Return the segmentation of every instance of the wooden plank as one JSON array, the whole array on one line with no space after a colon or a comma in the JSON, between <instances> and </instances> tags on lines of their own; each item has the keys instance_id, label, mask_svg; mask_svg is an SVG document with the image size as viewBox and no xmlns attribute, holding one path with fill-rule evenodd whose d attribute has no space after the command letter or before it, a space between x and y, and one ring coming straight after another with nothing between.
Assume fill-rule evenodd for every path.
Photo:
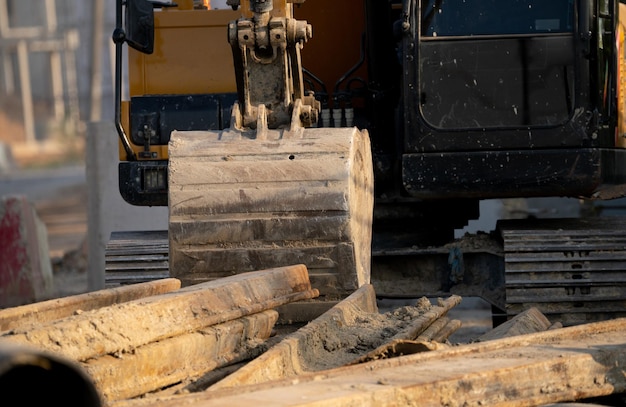
<instances>
[{"instance_id":1,"label":"wooden plank","mask_svg":"<svg viewBox=\"0 0 626 407\"><path fill-rule=\"evenodd\" d=\"M262 355L247 364L236 372L210 387L211 392L223 388L235 387L295 376L312 369L305 359L305 352L313 353L313 347L323 346L323 340L325 336L329 335L329 331L340 329L345 326L354 325L359 316L377 311L375 294L372 285L365 285L322 315L280 342ZM322 358L322 352L314 352Z\"/></svg>"},{"instance_id":2,"label":"wooden plank","mask_svg":"<svg viewBox=\"0 0 626 407\"><path fill-rule=\"evenodd\" d=\"M447 316L442 316L436 320L427 328L414 339L417 341L429 342L434 340L433 338L441 332L445 328L450 325L450 320Z\"/></svg>"},{"instance_id":3,"label":"wooden plank","mask_svg":"<svg viewBox=\"0 0 626 407\"><path fill-rule=\"evenodd\" d=\"M346 296L344 288L347 285L343 282L339 283L339 277L336 271L332 272L326 272L326 270L318 270L314 269L309 271L309 277L312 287L319 290L324 289L324 296L320 298L320 302L326 303L338 300ZM195 274L189 274L185 277L181 279L183 286L193 285L206 282L209 275L201 273L197 273ZM211 274L212 278L210 279L223 278L231 275L234 273L230 272L229 273ZM353 283L356 290L356 282Z\"/></svg>"},{"instance_id":4,"label":"wooden plank","mask_svg":"<svg viewBox=\"0 0 626 407\"><path fill-rule=\"evenodd\" d=\"M462 322L459 320L450 320L447 324L432 337L432 342L440 342L442 343L448 340L449 337L458 330L462 326Z\"/></svg>"},{"instance_id":5,"label":"wooden plank","mask_svg":"<svg viewBox=\"0 0 626 407\"><path fill-rule=\"evenodd\" d=\"M124 406L151 406L166 407L183 405L193 407L255 405L296 406L374 406L381 407L402 405L441 406L485 405L514 407L531 406L603 396L626 391L626 319L618 319L603 322L553 330L418 354L383 360L321 372L300 375L296 380L291 379L202 393L143 403L125 403Z\"/></svg>"},{"instance_id":6,"label":"wooden plank","mask_svg":"<svg viewBox=\"0 0 626 407\"><path fill-rule=\"evenodd\" d=\"M260 351L255 348L260 343L268 338L278 317L278 313L272 309L260 313L219 324L190 333L177 336L136 348L132 353L119 357L108 355L87 361L82 365L93 380L106 402L134 397L185 381L189 382L214 369L220 367L256 356Z\"/></svg>"},{"instance_id":7,"label":"wooden plank","mask_svg":"<svg viewBox=\"0 0 626 407\"><path fill-rule=\"evenodd\" d=\"M415 339L437 320L445 316L450 309L461 303L461 297L457 295L452 295L451 297L445 300L441 300L438 302L438 306L433 307L428 311L415 320L406 328L392 337L391 340L396 339Z\"/></svg>"},{"instance_id":8,"label":"wooden plank","mask_svg":"<svg viewBox=\"0 0 626 407\"><path fill-rule=\"evenodd\" d=\"M497 339L519 335L544 331L550 329L552 323L536 308L533 307L526 310L500 325L477 338L479 342Z\"/></svg>"},{"instance_id":9,"label":"wooden plank","mask_svg":"<svg viewBox=\"0 0 626 407\"><path fill-rule=\"evenodd\" d=\"M131 285L97 291L15 307L0 310L0 331L4 331L17 328L24 328L30 325L53 321L70 316L80 311L87 311L111 305L178 290L181 284L179 279L168 278L151 282Z\"/></svg>"},{"instance_id":10,"label":"wooden plank","mask_svg":"<svg viewBox=\"0 0 626 407\"><path fill-rule=\"evenodd\" d=\"M290 266L246 273L187 287L177 291L106 307L76 315L31 329L9 331L0 337L8 342L28 344L61 354L72 359L80 361L106 354L124 353L151 342L178 335L266 310L294 301L316 297L319 293L311 288L306 267L302 265Z\"/></svg>"}]
</instances>

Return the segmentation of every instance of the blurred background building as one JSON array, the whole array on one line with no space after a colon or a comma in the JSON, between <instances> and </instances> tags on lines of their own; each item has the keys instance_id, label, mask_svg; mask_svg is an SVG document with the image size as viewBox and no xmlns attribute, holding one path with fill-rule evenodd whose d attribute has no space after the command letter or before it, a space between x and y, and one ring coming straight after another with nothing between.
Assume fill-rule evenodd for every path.
<instances>
[{"instance_id":1,"label":"blurred background building","mask_svg":"<svg viewBox=\"0 0 626 407\"><path fill-rule=\"evenodd\" d=\"M87 122L113 121L114 108L113 91L114 46L111 37L115 24L115 0L0 0L0 143L10 146L16 159L22 163L29 164L81 154L84 149L84 134ZM226 0L210 2L213 8L226 8Z\"/></svg>"}]
</instances>

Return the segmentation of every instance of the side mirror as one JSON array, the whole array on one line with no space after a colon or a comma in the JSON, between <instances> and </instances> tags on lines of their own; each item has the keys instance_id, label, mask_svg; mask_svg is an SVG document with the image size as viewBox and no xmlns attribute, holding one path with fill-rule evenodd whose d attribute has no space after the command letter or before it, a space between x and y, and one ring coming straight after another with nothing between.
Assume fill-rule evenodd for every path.
<instances>
[{"instance_id":1,"label":"side mirror","mask_svg":"<svg viewBox=\"0 0 626 407\"><path fill-rule=\"evenodd\" d=\"M154 7L153 2L146 0L126 0L125 15L125 40L129 46L145 54L152 54L154 47Z\"/></svg>"}]
</instances>

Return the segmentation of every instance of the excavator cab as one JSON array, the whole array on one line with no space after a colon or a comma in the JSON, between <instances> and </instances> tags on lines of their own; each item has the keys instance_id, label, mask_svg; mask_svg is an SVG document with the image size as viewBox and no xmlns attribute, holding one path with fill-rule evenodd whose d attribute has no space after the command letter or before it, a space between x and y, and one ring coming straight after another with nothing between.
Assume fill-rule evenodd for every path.
<instances>
[{"instance_id":1,"label":"excavator cab","mask_svg":"<svg viewBox=\"0 0 626 407\"><path fill-rule=\"evenodd\" d=\"M528 0L466 2L459 0L434 0L413 3L420 6L408 11L404 47L405 97L405 144L402 162L403 184L410 195L426 199L461 197L495 198L545 196L590 197L608 184L624 183L624 152L618 131L618 119L619 65L624 63L617 48L618 14L616 1L592 1L556 0L548 2Z\"/></svg>"}]
</instances>

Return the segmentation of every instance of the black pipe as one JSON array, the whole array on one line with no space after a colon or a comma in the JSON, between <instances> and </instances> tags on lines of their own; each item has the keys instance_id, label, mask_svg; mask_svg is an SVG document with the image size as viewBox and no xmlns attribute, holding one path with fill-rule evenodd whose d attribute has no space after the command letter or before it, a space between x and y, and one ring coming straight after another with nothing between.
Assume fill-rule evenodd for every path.
<instances>
[{"instance_id":1,"label":"black pipe","mask_svg":"<svg viewBox=\"0 0 626 407\"><path fill-rule=\"evenodd\" d=\"M9 405L34 406L95 407L101 407L103 404L95 386L91 379L80 366L55 355L50 354L28 347L2 343L0 347L0 393Z\"/></svg>"}]
</instances>

